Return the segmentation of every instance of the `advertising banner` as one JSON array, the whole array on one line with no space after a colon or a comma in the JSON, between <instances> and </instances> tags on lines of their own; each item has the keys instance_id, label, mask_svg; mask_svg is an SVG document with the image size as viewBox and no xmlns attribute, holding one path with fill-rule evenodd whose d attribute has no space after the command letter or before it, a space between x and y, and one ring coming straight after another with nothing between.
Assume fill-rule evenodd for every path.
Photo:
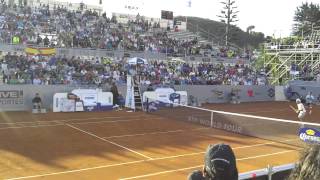
<instances>
[{"instance_id":1,"label":"advertising banner","mask_svg":"<svg viewBox=\"0 0 320 180\"><path fill-rule=\"evenodd\" d=\"M0 103L1 107L4 106L22 105L24 105L24 100L23 91L21 90L8 90L4 91L0 91Z\"/></svg>"},{"instance_id":2,"label":"advertising banner","mask_svg":"<svg viewBox=\"0 0 320 180\"><path fill-rule=\"evenodd\" d=\"M37 55L46 56L55 55L56 53L56 49L54 48L40 48L32 47L29 47L25 48L25 53L29 55Z\"/></svg>"}]
</instances>

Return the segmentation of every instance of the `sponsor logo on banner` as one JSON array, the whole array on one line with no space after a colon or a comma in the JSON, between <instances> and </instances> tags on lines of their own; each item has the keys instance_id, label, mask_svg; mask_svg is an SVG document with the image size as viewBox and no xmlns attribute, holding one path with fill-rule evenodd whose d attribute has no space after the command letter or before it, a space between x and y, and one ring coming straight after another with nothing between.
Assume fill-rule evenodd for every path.
<instances>
[{"instance_id":1,"label":"sponsor logo on banner","mask_svg":"<svg viewBox=\"0 0 320 180\"><path fill-rule=\"evenodd\" d=\"M190 116L188 116L187 121L190 122L203 125L209 127L226 130L227 131L237 133L242 133L242 127L236 124L230 122L216 121L212 121L208 119L210 118L205 118L192 115Z\"/></svg>"},{"instance_id":2,"label":"sponsor logo on banner","mask_svg":"<svg viewBox=\"0 0 320 180\"><path fill-rule=\"evenodd\" d=\"M299 136L301 140L305 141L303 142L312 143L320 143L320 131L316 130L318 129L310 128L301 128L299 132Z\"/></svg>"},{"instance_id":3,"label":"sponsor logo on banner","mask_svg":"<svg viewBox=\"0 0 320 180\"><path fill-rule=\"evenodd\" d=\"M217 98L219 99L223 99L224 97L224 92L223 91L213 90L212 91Z\"/></svg>"},{"instance_id":4,"label":"sponsor logo on banner","mask_svg":"<svg viewBox=\"0 0 320 180\"><path fill-rule=\"evenodd\" d=\"M273 88L269 88L271 89L268 89L268 96L270 97L274 97L275 95L275 90Z\"/></svg>"},{"instance_id":5,"label":"sponsor logo on banner","mask_svg":"<svg viewBox=\"0 0 320 180\"><path fill-rule=\"evenodd\" d=\"M23 93L23 91L19 90L11 90L7 91L0 91L0 105L20 105L24 104Z\"/></svg>"},{"instance_id":6,"label":"sponsor logo on banner","mask_svg":"<svg viewBox=\"0 0 320 180\"><path fill-rule=\"evenodd\" d=\"M252 89L249 89L247 92L248 97L253 97L254 95L254 93Z\"/></svg>"},{"instance_id":7,"label":"sponsor logo on banner","mask_svg":"<svg viewBox=\"0 0 320 180\"><path fill-rule=\"evenodd\" d=\"M169 100L172 101L170 102L179 103L181 96L180 98L180 94L176 93L172 93L169 95Z\"/></svg>"}]
</instances>

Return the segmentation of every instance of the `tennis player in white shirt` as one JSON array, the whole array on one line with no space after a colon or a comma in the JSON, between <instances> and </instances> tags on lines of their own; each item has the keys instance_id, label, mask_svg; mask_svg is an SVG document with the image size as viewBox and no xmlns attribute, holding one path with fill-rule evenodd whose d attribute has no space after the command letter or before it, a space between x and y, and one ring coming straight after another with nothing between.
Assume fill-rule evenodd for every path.
<instances>
[{"instance_id":1,"label":"tennis player in white shirt","mask_svg":"<svg viewBox=\"0 0 320 180\"><path fill-rule=\"evenodd\" d=\"M303 117L304 118L306 114L306 110L303 104L300 99L296 99L297 108L298 108L296 111L296 112L298 115L299 120L302 121L303 121Z\"/></svg>"}]
</instances>

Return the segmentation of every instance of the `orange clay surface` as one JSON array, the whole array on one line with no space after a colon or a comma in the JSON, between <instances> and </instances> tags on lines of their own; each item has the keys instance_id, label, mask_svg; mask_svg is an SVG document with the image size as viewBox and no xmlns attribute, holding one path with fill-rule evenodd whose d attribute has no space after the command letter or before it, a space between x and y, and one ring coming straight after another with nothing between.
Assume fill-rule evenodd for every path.
<instances>
[{"instance_id":1,"label":"orange clay surface","mask_svg":"<svg viewBox=\"0 0 320 180\"><path fill-rule=\"evenodd\" d=\"M39 179L66 180L75 179L79 180L122 179L185 179L191 171L202 168L204 152L208 145L223 142L231 145L236 155L239 172L244 172L264 168L269 164L274 165L280 165L295 162L298 158L299 147L227 132L181 121L177 121L141 112L112 111L108 112L51 113L43 114L33 114L25 112L2 112L0 118L0 179ZM239 105L221 104L209 104L203 106L206 108L286 119L296 120L296 115L288 106L289 102L261 102L257 103L243 103ZM320 117L319 107L314 106L312 116L306 117L308 121L317 122L316 117Z\"/></svg>"}]
</instances>

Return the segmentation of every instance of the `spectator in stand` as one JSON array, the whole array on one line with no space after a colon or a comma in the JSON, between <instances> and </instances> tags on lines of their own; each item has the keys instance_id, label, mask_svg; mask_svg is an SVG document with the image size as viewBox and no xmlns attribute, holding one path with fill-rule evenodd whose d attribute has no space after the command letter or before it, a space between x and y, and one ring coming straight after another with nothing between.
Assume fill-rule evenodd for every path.
<instances>
[{"instance_id":1,"label":"spectator in stand","mask_svg":"<svg viewBox=\"0 0 320 180\"><path fill-rule=\"evenodd\" d=\"M311 116L312 112L312 105L314 104L315 100L314 95L313 97L311 90L307 95L305 99L306 99L306 104L309 110L309 113Z\"/></svg>"},{"instance_id":2,"label":"spectator in stand","mask_svg":"<svg viewBox=\"0 0 320 180\"><path fill-rule=\"evenodd\" d=\"M188 179L191 180L238 180L238 172L236 164L236 159L234 154L230 146L229 145L221 144L217 144L215 145L209 145L205 154L204 166L203 171L195 171L189 175Z\"/></svg>"},{"instance_id":3,"label":"spectator in stand","mask_svg":"<svg viewBox=\"0 0 320 180\"><path fill-rule=\"evenodd\" d=\"M36 85L41 85L42 83L41 79L38 77L37 77L33 79L33 84Z\"/></svg>"},{"instance_id":4,"label":"spectator in stand","mask_svg":"<svg viewBox=\"0 0 320 180\"><path fill-rule=\"evenodd\" d=\"M148 86L146 91L154 91L154 89L152 85L150 83L149 86Z\"/></svg>"},{"instance_id":5,"label":"spectator in stand","mask_svg":"<svg viewBox=\"0 0 320 180\"><path fill-rule=\"evenodd\" d=\"M319 172L320 166L320 145L318 144L311 144L313 145L309 145L302 150L299 161L291 173L288 179L289 180L319 180L320 178L320 170Z\"/></svg>"},{"instance_id":6,"label":"spectator in stand","mask_svg":"<svg viewBox=\"0 0 320 180\"><path fill-rule=\"evenodd\" d=\"M119 98L119 94L118 89L115 83L113 81L112 86L110 90L113 95L113 105L115 108L119 107L119 103L118 102Z\"/></svg>"},{"instance_id":7,"label":"spectator in stand","mask_svg":"<svg viewBox=\"0 0 320 180\"><path fill-rule=\"evenodd\" d=\"M49 42L50 44L49 39L46 35L44 39L43 38L44 46L49 46Z\"/></svg>"}]
</instances>

